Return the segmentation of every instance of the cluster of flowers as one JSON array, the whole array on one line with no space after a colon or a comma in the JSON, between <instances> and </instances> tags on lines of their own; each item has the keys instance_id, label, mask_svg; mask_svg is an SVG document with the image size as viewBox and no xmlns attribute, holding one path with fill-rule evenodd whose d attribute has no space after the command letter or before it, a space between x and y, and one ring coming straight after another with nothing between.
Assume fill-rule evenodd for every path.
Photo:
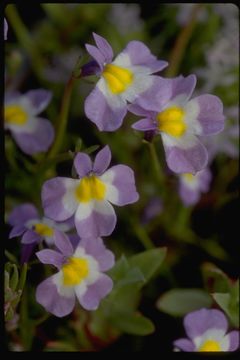
<instances>
[{"instance_id":1,"label":"cluster of flowers","mask_svg":"<svg viewBox=\"0 0 240 360\"><path fill-rule=\"evenodd\" d=\"M106 248L101 237L112 234L116 224L116 215L111 203L120 206L136 202L139 197L135 187L134 173L128 166L122 165L113 166L107 170L111 160L110 147L106 146L97 154L94 163L87 154L79 152L74 159L74 166L78 176L77 179L58 177L48 180L42 186L42 203L45 215L42 219L33 205L28 203L17 206L10 215L8 221L13 227L8 237L23 236L21 241L25 246L22 261L27 261L34 246L44 239L49 247L55 246L58 252L51 248L39 251L35 254L42 263L54 265L59 271L54 275L42 282L37 288L36 299L41 304L50 312L59 317L69 314L73 310L76 295L81 305L88 310L95 310L99 305L100 300L112 290L113 284L111 279L104 272L110 269L114 264L114 254ZM64 233L70 231L74 226L78 236Z\"/></svg>"},{"instance_id":2,"label":"cluster of flowers","mask_svg":"<svg viewBox=\"0 0 240 360\"><path fill-rule=\"evenodd\" d=\"M87 44L86 48L89 54L94 58L95 66L90 61L90 73L87 69L88 65L84 65L85 73L89 75L93 70L100 78L92 92L86 98L84 107L86 116L97 126L100 131L115 131L121 126L124 118L129 111L143 118L132 125L133 129L146 132L150 132L154 135L161 135L165 151L167 165L174 173L179 174L179 193L185 205L194 204L198 200L201 192L208 190L211 175L206 167L208 162L208 153L200 138L220 132L224 126L223 105L219 98L213 95L202 95L189 100L196 85L196 75L190 75L186 77L181 76L171 79L167 79L153 74L164 69L168 64L164 61L158 60L141 41L131 41L121 53L113 60L113 52L109 43L99 35L93 34L97 46ZM23 95L12 93L6 93L5 108L5 128L10 130L21 150L30 155L47 150L50 146L54 138L54 130L49 121L36 117L49 103L51 95L47 90L33 90Z\"/></svg>"},{"instance_id":3,"label":"cluster of flowers","mask_svg":"<svg viewBox=\"0 0 240 360\"><path fill-rule=\"evenodd\" d=\"M44 217L40 217L36 208L28 203L20 205L13 210L9 217L9 222L13 228L10 233L10 238L22 235L22 243L26 246L34 246L44 239L49 247L35 253L42 264L52 264L59 271L38 285L35 299L50 312L59 317L65 316L73 310L76 296L83 308L90 310L97 309L101 300L112 290L113 283L110 277L104 273L114 265L114 254L105 247L102 237L111 235L116 225L116 215L111 204L122 206L136 202L139 196L136 190L134 172L127 165L118 165L108 168L111 161L111 151L107 145L96 155L94 163L86 153L78 152L74 159L74 165L78 178L56 177L46 181L43 185L41 194ZM127 110L143 118L132 125L133 129L146 132L150 132L154 135L161 135L169 168L181 176L180 189L183 198L192 204L199 196L199 190L206 191L210 176L207 168L208 154L199 137L215 134L221 131L224 125L223 107L221 101L214 95L203 95L190 99L196 84L196 77L192 75L170 79L166 79L153 74L167 67L167 62L157 60L143 43L138 41L131 41L113 62L113 51L108 42L98 34L93 34L97 46L87 44L86 49L96 62L93 68L100 79L85 101L85 115L102 131L115 131L121 126ZM6 127L11 133L21 150L29 155L46 150L51 146L54 136L54 131L50 121L36 117L48 104L51 98L51 92L42 89L30 91L24 95L17 93L6 94L4 114ZM175 342L176 348L187 351L226 351L235 349L236 331L226 335L227 323L223 314L217 310L203 310L187 315L185 322L187 334L192 340L182 339ZM78 235L65 234L74 227ZM198 327L194 325L197 317Z\"/></svg>"}]
</instances>

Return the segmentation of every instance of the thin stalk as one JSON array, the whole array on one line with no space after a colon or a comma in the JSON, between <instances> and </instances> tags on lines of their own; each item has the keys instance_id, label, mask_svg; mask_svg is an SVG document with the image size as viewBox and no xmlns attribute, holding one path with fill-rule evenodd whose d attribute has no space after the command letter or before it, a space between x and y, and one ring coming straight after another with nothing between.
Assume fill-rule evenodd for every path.
<instances>
[{"instance_id":1,"label":"thin stalk","mask_svg":"<svg viewBox=\"0 0 240 360\"><path fill-rule=\"evenodd\" d=\"M21 19L18 13L17 9L15 5L11 4L6 7L6 12L7 18L10 23L11 27L14 31L17 38L22 47L28 54L31 60L31 66L33 70L40 79L42 78L43 59L41 57L29 32L27 28Z\"/></svg>"},{"instance_id":2,"label":"thin stalk","mask_svg":"<svg viewBox=\"0 0 240 360\"><path fill-rule=\"evenodd\" d=\"M182 30L177 38L169 59L169 65L165 73L166 77L173 77L178 73L186 48L191 37L196 24L196 21L198 13L202 6L202 4L196 4L193 8L191 13L190 16L189 21L186 25Z\"/></svg>"},{"instance_id":3,"label":"thin stalk","mask_svg":"<svg viewBox=\"0 0 240 360\"><path fill-rule=\"evenodd\" d=\"M51 159L55 157L57 155L61 148L63 140L66 130L69 111L70 102L74 84L75 76L72 74L65 88L63 96L62 101L60 112L58 125L54 142L48 154L48 158Z\"/></svg>"},{"instance_id":4,"label":"thin stalk","mask_svg":"<svg viewBox=\"0 0 240 360\"><path fill-rule=\"evenodd\" d=\"M151 239L148 235L144 227L139 224L137 219L133 219L132 217L131 224L131 225L133 229L139 240L146 250L155 248L155 247Z\"/></svg>"}]
</instances>

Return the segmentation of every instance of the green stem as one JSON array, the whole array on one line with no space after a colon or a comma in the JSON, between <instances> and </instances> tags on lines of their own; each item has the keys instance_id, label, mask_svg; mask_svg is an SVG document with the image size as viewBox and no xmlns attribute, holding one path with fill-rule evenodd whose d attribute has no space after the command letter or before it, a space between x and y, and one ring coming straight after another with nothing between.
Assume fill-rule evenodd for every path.
<instances>
[{"instance_id":1,"label":"green stem","mask_svg":"<svg viewBox=\"0 0 240 360\"><path fill-rule=\"evenodd\" d=\"M37 320L34 321L34 326L38 326L47 320L51 315L51 314L46 312L44 315Z\"/></svg>"},{"instance_id":2,"label":"green stem","mask_svg":"<svg viewBox=\"0 0 240 360\"><path fill-rule=\"evenodd\" d=\"M58 125L56 133L55 140L52 146L48 155L49 160L50 159L54 158L61 148L61 147L66 130L67 123L69 110L70 102L74 84L74 80L77 78L72 74L65 88L64 94L63 95L61 107L60 112Z\"/></svg>"},{"instance_id":3,"label":"green stem","mask_svg":"<svg viewBox=\"0 0 240 360\"><path fill-rule=\"evenodd\" d=\"M31 62L31 66L33 70L39 78L43 78L42 77L43 59L41 57L35 45L35 43L32 39L30 34L29 33L27 28L21 19L18 13L17 9L15 5L11 4L6 7L6 12L7 18L10 23L13 30L23 49L25 49L29 56L30 56Z\"/></svg>"},{"instance_id":4,"label":"green stem","mask_svg":"<svg viewBox=\"0 0 240 360\"><path fill-rule=\"evenodd\" d=\"M169 65L165 73L166 77L171 77L175 76L178 72L188 43L190 39L193 32L195 26L198 13L202 6L202 4L196 4L193 8L190 17L189 21L186 25L182 30L177 38L169 59Z\"/></svg>"},{"instance_id":5,"label":"green stem","mask_svg":"<svg viewBox=\"0 0 240 360\"><path fill-rule=\"evenodd\" d=\"M155 247L152 241L143 227L139 224L137 219L134 219L132 216L131 225L135 233L140 241L146 250L151 249L155 248Z\"/></svg>"},{"instance_id":6,"label":"green stem","mask_svg":"<svg viewBox=\"0 0 240 360\"><path fill-rule=\"evenodd\" d=\"M160 165L156 150L155 146L153 142L146 142L146 143L148 146L149 150L153 165L156 176L157 179L161 188L162 189L164 185L164 177L161 166Z\"/></svg>"},{"instance_id":7,"label":"green stem","mask_svg":"<svg viewBox=\"0 0 240 360\"><path fill-rule=\"evenodd\" d=\"M16 289L20 290L23 290L26 280L28 267L27 263L24 263L21 270L20 281L19 279L18 288Z\"/></svg>"},{"instance_id":8,"label":"green stem","mask_svg":"<svg viewBox=\"0 0 240 360\"><path fill-rule=\"evenodd\" d=\"M7 250L5 250L4 253L7 258L12 262L16 264L18 264L18 261L16 257L11 253Z\"/></svg>"}]
</instances>

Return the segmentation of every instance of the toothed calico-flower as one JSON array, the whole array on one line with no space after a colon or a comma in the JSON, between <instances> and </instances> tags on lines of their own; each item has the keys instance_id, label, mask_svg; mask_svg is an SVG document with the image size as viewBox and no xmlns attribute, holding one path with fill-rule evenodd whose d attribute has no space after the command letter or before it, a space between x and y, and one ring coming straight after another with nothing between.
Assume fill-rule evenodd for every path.
<instances>
[{"instance_id":1,"label":"toothed calico-flower","mask_svg":"<svg viewBox=\"0 0 240 360\"><path fill-rule=\"evenodd\" d=\"M111 151L107 145L97 154L93 165L89 156L83 153L78 153L74 160L74 166L80 179L73 179L62 177L57 177L44 182L42 190L42 203L46 216L58 221L63 221L75 214L75 225L78 233L81 238L90 237L94 237L110 235L114 229L116 224L116 215L112 206L110 203L120 206L133 203L137 201L139 197L135 185L134 173L128 166L122 165L116 165L107 170L111 160Z\"/></svg>"},{"instance_id":2,"label":"toothed calico-flower","mask_svg":"<svg viewBox=\"0 0 240 360\"><path fill-rule=\"evenodd\" d=\"M198 174L194 175L189 173L180 174L179 177L179 187L178 191L181 198L185 206L193 205L197 203L199 201L201 194L207 192L209 189L210 184L212 177L210 170L206 168L196 173Z\"/></svg>"},{"instance_id":3,"label":"toothed calico-flower","mask_svg":"<svg viewBox=\"0 0 240 360\"><path fill-rule=\"evenodd\" d=\"M113 285L112 279L103 273L113 267L114 263L114 256L112 252L106 249L101 238L94 238L82 239L76 249L74 250L67 236L61 232L57 231L54 236L55 244L59 251L47 249L37 252L36 254L40 261L45 264L53 264L59 271L39 284L36 291L36 300L48 311L56 316L61 317L65 316L72 312L75 305L75 297L83 307L87 310L96 310L100 302L107 294L111 292Z\"/></svg>"},{"instance_id":4,"label":"toothed calico-flower","mask_svg":"<svg viewBox=\"0 0 240 360\"><path fill-rule=\"evenodd\" d=\"M163 79L165 89L170 89L171 94L168 99L159 97L158 104L149 100L143 107L141 102L137 99L134 104L128 106L129 111L144 118L131 125L134 129L142 131L151 131L157 134L161 134L166 156L166 160L169 168L176 173L190 173L194 174L206 167L208 160L208 155L205 146L199 141L198 137L201 137L216 134L223 130L224 124L223 105L221 101L217 96L206 94L189 100L196 84L196 79L195 75L190 75L184 78L183 75L173 79Z\"/></svg>"},{"instance_id":5,"label":"toothed calico-flower","mask_svg":"<svg viewBox=\"0 0 240 360\"><path fill-rule=\"evenodd\" d=\"M93 36L97 46L86 44L86 48L88 52L97 62L99 66L99 71L100 79L97 83L95 88L86 99L85 104L85 112L87 117L96 124L99 130L104 131L114 131L120 127L127 112L127 102L133 102L140 94L144 94L145 99L155 97L159 76L150 75L165 68L168 63L157 59L141 41L133 41L129 42L125 49L112 62L113 56L113 51L109 43L102 37L94 33Z\"/></svg>"},{"instance_id":6,"label":"toothed calico-flower","mask_svg":"<svg viewBox=\"0 0 240 360\"><path fill-rule=\"evenodd\" d=\"M9 235L9 238L17 237L22 235L21 244L27 244L38 243L43 240L49 245L53 245L53 237L55 229L58 229L62 231L68 231L73 227L70 221L62 223L58 223L48 218L44 217L41 218L36 208L33 204L29 203L25 203L15 207L8 217L8 223L13 227Z\"/></svg>"},{"instance_id":7,"label":"toothed calico-flower","mask_svg":"<svg viewBox=\"0 0 240 360\"><path fill-rule=\"evenodd\" d=\"M224 313L216 309L207 309L204 308L187 314L184 319L184 325L188 338L179 339L174 341L174 346L176 351L195 352L219 352L234 351L239 348L239 331L234 330L228 333L227 334L228 323Z\"/></svg>"},{"instance_id":8,"label":"toothed calico-flower","mask_svg":"<svg viewBox=\"0 0 240 360\"><path fill-rule=\"evenodd\" d=\"M31 90L23 95L17 92L11 93L7 93L5 98L4 113L5 129L9 130L17 144L24 153L31 155L41 152L47 151L54 139L54 130L52 124L47 120L39 117L38 114L42 112L46 108L50 101L52 96L51 92L43 89L39 89L37 90Z\"/></svg>"}]
</instances>

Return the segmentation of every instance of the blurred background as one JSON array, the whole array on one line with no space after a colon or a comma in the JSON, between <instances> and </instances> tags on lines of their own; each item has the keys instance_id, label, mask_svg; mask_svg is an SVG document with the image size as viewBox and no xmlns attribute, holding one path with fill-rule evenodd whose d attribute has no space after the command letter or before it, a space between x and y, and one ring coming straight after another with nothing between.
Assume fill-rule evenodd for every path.
<instances>
[{"instance_id":1,"label":"blurred background","mask_svg":"<svg viewBox=\"0 0 240 360\"><path fill-rule=\"evenodd\" d=\"M142 40L159 59L169 61L169 66L159 74L164 77L174 77L180 75L196 74L198 81L193 97L207 93L218 95L224 104L225 128L221 134L202 139L209 152L209 166L212 176L208 191L201 195L199 201L191 206L185 206L178 193L179 178L167 168L160 136L154 141L164 180L160 180L150 156L149 149L141 134L131 129L131 124L138 118L128 113L121 128L113 133L102 133L85 117L83 109L84 101L96 82L96 75L76 82L72 97L66 136L62 145L62 152L75 151L77 144L81 144L81 149L109 144L113 155L112 164L123 163L134 169L140 200L129 207L116 209L118 221L115 231L106 242L118 259L124 254L128 257L143 250L149 238L155 247L167 247L167 256L157 275L143 288L138 304L138 310L154 322L155 331L147 336L139 336L119 330L96 314L89 314L79 309L72 315L62 319L51 317L34 329L30 345L25 344L17 320L13 327L7 327L7 341L10 351L21 351L27 348L39 351L85 351L124 352L143 351L150 348L155 352L172 351L172 341L183 336L182 318L157 308L156 303L161 295L173 288L204 288L202 265L210 263L225 272L229 278L236 279L239 273L239 228L236 215L239 210L239 42L239 9L233 4L142 4L110 4L52 4L8 5L4 12L9 25L8 38L5 44L5 91L19 90L23 93L28 90L42 87L53 91L53 99L46 111L46 116L56 126L57 118L65 85L79 57L83 63L91 60L84 48L85 43L93 44L92 31L105 37L111 45L116 56L131 40ZM5 136L5 219L16 204L32 201L41 211L40 193L43 182L54 175L71 176L72 160L63 161L41 173L32 171L33 167L45 157L41 154L37 157L29 158L17 148L10 135ZM40 315L39 305L35 304L34 295L36 286L43 278L42 265L36 265L28 275L28 304L29 318ZM7 250L18 258L20 253L20 243L18 239L7 240L10 227L6 226L5 245Z\"/></svg>"}]
</instances>

